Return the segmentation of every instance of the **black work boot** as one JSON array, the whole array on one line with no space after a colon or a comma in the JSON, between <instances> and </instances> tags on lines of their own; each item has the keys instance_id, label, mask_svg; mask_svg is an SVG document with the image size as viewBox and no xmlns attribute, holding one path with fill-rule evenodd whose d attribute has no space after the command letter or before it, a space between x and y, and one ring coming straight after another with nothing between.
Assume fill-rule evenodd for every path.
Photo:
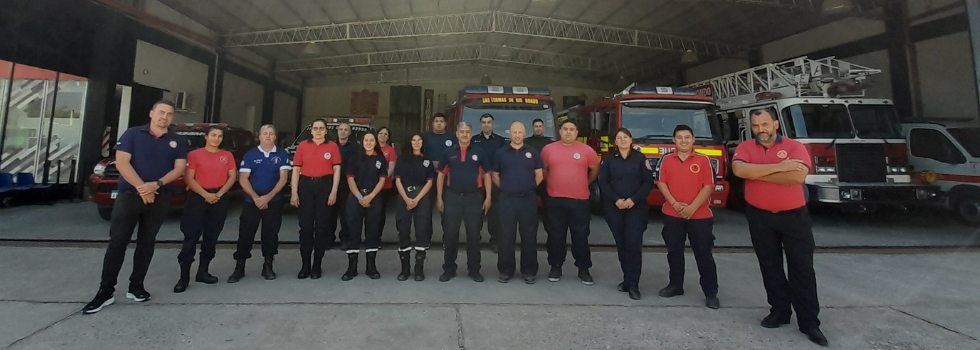
<instances>
[{"instance_id":1,"label":"black work boot","mask_svg":"<svg viewBox=\"0 0 980 350\"><path fill-rule=\"evenodd\" d=\"M410 251L398 251L399 256L401 265L401 271L397 277L398 281L403 281L407 280L411 273Z\"/></svg>"},{"instance_id":2,"label":"black work boot","mask_svg":"<svg viewBox=\"0 0 980 350\"><path fill-rule=\"evenodd\" d=\"M424 263L426 256L426 251L422 250L416 252L414 276L415 281L422 281L425 279L424 270Z\"/></svg>"},{"instance_id":3,"label":"black work boot","mask_svg":"<svg viewBox=\"0 0 980 350\"><path fill-rule=\"evenodd\" d=\"M313 256L312 267L310 277L312 279L319 279L322 275L322 270L321 265L324 254L324 251L316 251Z\"/></svg>"},{"instance_id":4,"label":"black work boot","mask_svg":"<svg viewBox=\"0 0 980 350\"><path fill-rule=\"evenodd\" d=\"M366 264L366 275L373 279L379 279L381 276L376 266L376 260L377 252L368 252L366 255L367 259Z\"/></svg>"},{"instance_id":5,"label":"black work boot","mask_svg":"<svg viewBox=\"0 0 980 350\"><path fill-rule=\"evenodd\" d=\"M219 279L215 276L211 275L208 271L209 271L209 267L210 261L199 261L199 268L196 275L195 281L207 284L214 284L219 282Z\"/></svg>"},{"instance_id":6,"label":"black work boot","mask_svg":"<svg viewBox=\"0 0 980 350\"><path fill-rule=\"evenodd\" d=\"M191 266L190 261L185 263L180 263L180 277L177 283L173 289L174 293L181 293L185 291L189 283L189 278Z\"/></svg>"},{"instance_id":7,"label":"black work boot","mask_svg":"<svg viewBox=\"0 0 980 350\"><path fill-rule=\"evenodd\" d=\"M273 265L274 257L265 257L265 261L263 265L262 273L261 274L264 279L269 280L273 280L277 277L273 269Z\"/></svg>"},{"instance_id":8,"label":"black work boot","mask_svg":"<svg viewBox=\"0 0 980 350\"><path fill-rule=\"evenodd\" d=\"M311 256L308 254L301 254L302 262L301 269L297 276L298 279L305 279L310 277L311 271Z\"/></svg>"},{"instance_id":9,"label":"black work boot","mask_svg":"<svg viewBox=\"0 0 980 350\"><path fill-rule=\"evenodd\" d=\"M235 283L239 281L244 277L245 273L245 260L237 260L235 268L232 275L228 279L227 283Z\"/></svg>"},{"instance_id":10,"label":"black work boot","mask_svg":"<svg viewBox=\"0 0 980 350\"><path fill-rule=\"evenodd\" d=\"M358 275L357 271L358 257L359 253L348 253L348 267L347 271L343 274L342 279L344 281L348 281Z\"/></svg>"}]
</instances>

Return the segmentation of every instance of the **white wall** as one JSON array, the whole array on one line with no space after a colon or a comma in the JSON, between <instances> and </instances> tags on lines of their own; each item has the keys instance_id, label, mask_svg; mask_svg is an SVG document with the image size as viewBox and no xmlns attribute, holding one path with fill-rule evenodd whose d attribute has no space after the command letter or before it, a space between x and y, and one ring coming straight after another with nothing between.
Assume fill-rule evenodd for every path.
<instances>
[{"instance_id":1,"label":"white wall","mask_svg":"<svg viewBox=\"0 0 980 350\"><path fill-rule=\"evenodd\" d=\"M223 92L220 115L220 121L232 126L245 128L254 132L261 126L261 118L263 107L263 101L264 87L259 84L230 73L224 73Z\"/></svg>"},{"instance_id":2,"label":"white wall","mask_svg":"<svg viewBox=\"0 0 980 350\"><path fill-rule=\"evenodd\" d=\"M173 100L178 91L183 91L187 93L188 103L187 111L175 112L174 123L194 123L203 121L207 87L208 69L207 65L154 45L138 40L134 72L134 81L140 84L166 90L164 97Z\"/></svg>"},{"instance_id":3,"label":"white wall","mask_svg":"<svg viewBox=\"0 0 980 350\"><path fill-rule=\"evenodd\" d=\"M976 125L980 116L977 97L977 87L975 79L970 40L968 32L962 32L916 43L915 48L918 53L918 58L923 104L923 117L929 120L936 120L940 121L950 118L969 118L967 122Z\"/></svg>"}]
</instances>

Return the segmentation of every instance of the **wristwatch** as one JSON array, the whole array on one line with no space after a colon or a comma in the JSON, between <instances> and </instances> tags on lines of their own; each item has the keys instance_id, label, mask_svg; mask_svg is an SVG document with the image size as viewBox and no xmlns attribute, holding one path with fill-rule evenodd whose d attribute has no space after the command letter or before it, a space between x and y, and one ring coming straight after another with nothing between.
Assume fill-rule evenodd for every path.
<instances>
[{"instance_id":1,"label":"wristwatch","mask_svg":"<svg viewBox=\"0 0 980 350\"><path fill-rule=\"evenodd\" d=\"M164 184L161 180L157 180L156 183L158 186L158 187L162 188L164 185Z\"/></svg>"}]
</instances>

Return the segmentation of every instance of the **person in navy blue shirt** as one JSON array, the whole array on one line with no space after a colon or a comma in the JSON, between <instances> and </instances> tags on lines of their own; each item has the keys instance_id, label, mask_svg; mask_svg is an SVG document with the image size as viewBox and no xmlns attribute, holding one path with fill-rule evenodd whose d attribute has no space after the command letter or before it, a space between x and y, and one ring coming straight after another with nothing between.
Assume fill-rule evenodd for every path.
<instances>
[{"instance_id":1,"label":"person in navy blue shirt","mask_svg":"<svg viewBox=\"0 0 980 350\"><path fill-rule=\"evenodd\" d=\"M467 239L467 262L468 276L478 283L485 280L480 273L481 265L480 241L481 237L480 233L483 216L491 206L490 176L487 170L485 156L471 146L472 128L467 122L460 122L455 131L460 142L446 153L445 161L437 178L437 208L443 212L443 239L445 250L443 273L438 280L445 282L456 276L456 262L460 225L465 224Z\"/></svg>"},{"instance_id":2,"label":"person in navy blue shirt","mask_svg":"<svg viewBox=\"0 0 980 350\"><path fill-rule=\"evenodd\" d=\"M350 235L344 248L348 254L349 266L341 280L348 281L357 275L357 261L362 240L362 227L366 257L366 274L372 279L381 278L376 266L376 258L381 242L381 217L383 213L382 202L380 194L388 173L388 164L377 141L377 135L373 132L368 132L363 137L361 144L362 148L350 159L344 162L347 169L347 181L350 191L346 207Z\"/></svg>"},{"instance_id":3,"label":"person in navy blue shirt","mask_svg":"<svg viewBox=\"0 0 980 350\"><path fill-rule=\"evenodd\" d=\"M443 113L435 113L432 118L432 131L428 132L423 135L425 146L425 154L429 155L430 159L436 167L436 169L440 169L445 160L446 152L457 144L458 140L454 133L447 132L446 127L447 122L446 117Z\"/></svg>"},{"instance_id":4,"label":"person in navy blue shirt","mask_svg":"<svg viewBox=\"0 0 980 350\"><path fill-rule=\"evenodd\" d=\"M633 140L629 129L621 128L615 134L615 148L601 162L598 181L605 213L605 218L615 240L624 281L618 285L619 290L627 293L631 299L638 301L641 297L638 286L641 271L643 234L647 227L649 206L647 199L654 186L654 180L652 168L643 153L633 147Z\"/></svg>"},{"instance_id":5,"label":"person in navy blue shirt","mask_svg":"<svg viewBox=\"0 0 980 350\"><path fill-rule=\"evenodd\" d=\"M350 193L346 179L347 169L346 165L342 163L341 170L342 181L339 186L335 207L333 220L339 220L339 231L338 235L341 246L345 246L349 235L350 230L348 224L346 207L347 199ZM361 148L359 144L350 138L352 131L350 124L344 122L337 125L337 134L338 138L337 143L342 159L345 162L353 158Z\"/></svg>"},{"instance_id":6,"label":"person in navy blue shirt","mask_svg":"<svg viewBox=\"0 0 980 350\"><path fill-rule=\"evenodd\" d=\"M117 279L126 255L126 249L132 237L134 229L138 226L132 273L126 297L138 302L149 300L151 295L144 288L144 280L153 255L156 236L170 209L171 194L176 190L169 184L184 174L188 152L186 139L175 134L169 127L173 119L174 103L164 100L155 103L149 113L150 124L129 129L121 136L115 146L116 154L116 166L121 176L118 185L118 195L114 204L109 235L109 242L104 259L100 288L93 300L83 307L82 314L92 314L113 303Z\"/></svg>"},{"instance_id":7,"label":"person in navy blue shirt","mask_svg":"<svg viewBox=\"0 0 980 350\"><path fill-rule=\"evenodd\" d=\"M487 168L493 167L494 157L496 151L506 146L507 142L504 138L493 132L494 126L494 119L493 115L489 113L485 113L480 117L481 127L481 133L473 137L473 147L481 151L487 158ZM500 235L500 219L499 206L497 202L499 198L499 187L494 183L492 187L493 202L486 216L488 233L490 237L491 251L498 252L499 239Z\"/></svg>"},{"instance_id":8,"label":"person in navy blue shirt","mask_svg":"<svg viewBox=\"0 0 980 350\"><path fill-rule=\"evenodd\" d=\"M261 242L262 255L265 259L261 274L267 281L277 278L273 268L274 257L278 252L278 235L281 227L283 203L280 192L285 187L291 168L288 161L288 154L285 150L275 147L276 131L274 125L268 124L261 127L259 133L259 146L250 150L244 155L240 165L239 182L243 191L247 195L240 218L239 237L237 243L237 249L233 256L236 261L234 273L228 278L228 283L235 283L245 276L245 261L250 258L255 236L260 224L262 225Z\"/></svg>"},{"instance_id":9,"label":"person in navy blue shirt","mask_svg":"<svg viewBox=\"0 0 980 350\"><path fill-rule=\"evenodd\" d=\"M395 178L394 183L399 197L396 203L396 224L399 240L399 255L401 263L401 272L398 276L398 280L402 281L407 280L411 273L410 256L412 250L416 250L415 281L424 281L424 262L430 243L432 231L432 205L434 194L435 167L423 152L425 146L423 137L419 134L414 134L410 140L410 147L404 148L403 155L399 158L394 174ZM411 229L414 221L416 241L413 248L411 238Z\"/></svg>"},{"instance_id":10,"label":"person in navy blue shirt","mask_svg":"<svg viewBox=\"0 0 980 350\"><path fill-rule=\"evenodd\" d=\"M543 179L543 163L538 151L524 143L525 127L522 122L514 122L510 128L511 143L495 151L491 168L493 181L500 189L498 197L499 215L501 226L497 267L500 274L498 282L507 283L512 277L516 268L514 247L518 229L520 230L521 244L521 259L520 270L526 283L531 284L535 283L539 265L537 258L537 230L538 226L536 189Z\"/></svg>"}]
</instances>

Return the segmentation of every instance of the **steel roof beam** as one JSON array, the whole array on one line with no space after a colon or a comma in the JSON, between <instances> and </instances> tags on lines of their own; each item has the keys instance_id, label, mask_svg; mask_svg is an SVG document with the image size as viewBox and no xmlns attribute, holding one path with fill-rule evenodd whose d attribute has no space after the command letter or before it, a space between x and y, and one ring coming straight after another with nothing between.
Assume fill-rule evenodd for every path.
<instances>
[{"instance_id":1,"label":"steel roof beam","mask_svg":"<svg viewBox=\"0 0 980 350\"><path fill-rule=\"evenodd\" d=\"M732 57L746 51L747 47L703 40L630 29L495 11L482 12L338 24L229 34L223 37L223 47L246 47L321 42L401 38L428 36L488 33L498 33L603 44L617 45L676 52L692 51L699 54L716 57Z\"/></svg>"}]
</instances>

